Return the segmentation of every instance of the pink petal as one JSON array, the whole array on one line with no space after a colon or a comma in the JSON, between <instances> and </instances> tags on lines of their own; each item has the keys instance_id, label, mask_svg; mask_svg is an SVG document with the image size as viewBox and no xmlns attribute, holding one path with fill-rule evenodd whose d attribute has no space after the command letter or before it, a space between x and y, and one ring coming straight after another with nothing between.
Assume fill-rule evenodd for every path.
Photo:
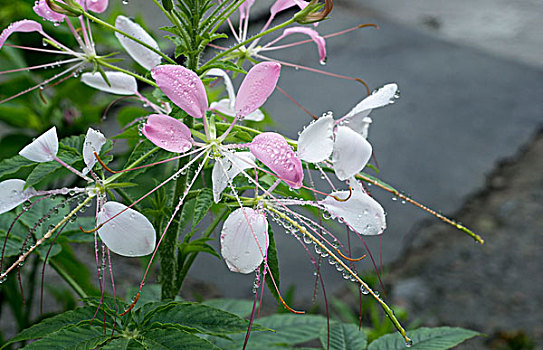
<instances>
[{"instance_id":1,"label":"pink petal","mask_svg":"<svg viewBox=\"0 0 543 350\"><path fill-rule=\"evenodd\" d=\"M50 7L47 4L45 0L40 0L35 2L35 4L33 8L34 12L43 18L43 19L48 20L54 22L60 22L64 20L65 16L65 15L52 11Z\"/></svg>"},{"instance_id":2,"label":"pink petal","mask_svg":"<svg viewBox=\"0 0 543 350\"><path fill-rule=\"evenodd\" d=\"M222 229L220 238L221 242L221 253L226 263L231 271L247 274L253 272L263 261L268 249L269 239L267 230L268 224L265 216L257 211L250 208L239 208L230 214L225 221Z\"/></svg>"},{"instance_id":3,"label":"pink petal","mask_svg":"<svg viewBox=\"0 0 543 350\"><path fill-rule=\"evenodd\" d=\"M284 30L282 34L281 33L281 38L292 34L299 33L308 35L317 45L320 59L320 63L323 64L326 62L326 44L325 39L321 36L314 30L310 28L304 27L292 27Z\"/></svg>"},{"instance_id":4,"label":"pink petal","mask_svg":"<svg viewBox=\"0 0 543 350\"><path fill-rule=\"evenodd\" d=\"M32 188L24 189L25 181L20 179L10 179L0 182L0 214L7 212L23 203L28 199L36 195L36 191Z\"/></svg>"},{"instance_id":5,"label":"pink petal","mask_svg":"<svg viewBox=\"0 0 543 350\"><path fill-rule=\"evenodd\" d=\"M339 180L346 180L360 172L366 165L371 157L372 151L371 145L363 136L346 126L337 127L333 151L332 158L335 173Z\"/></svg>"},{"instance_id":6,"label":"pink petal","mask_svg":"<svg viewBox=\"0 0 543 350\"><path fill-rule=\"evenodd\" d=\"M277 174L277 176L288 184L293 188L300 188L303 180L303 170L301 162L285 139L279 134L271 132L266 132L256 136L251 143L249 147L251 152L264 164Z\"/></svg>"},{"instance_id":7,"label":"pink petal","mask_svg":"<svg viewBox=\"0 0 543 350\"><path fill-rule=\"evenodd\" d=\"M105 223L98 231L100 238L109 249L115 253L123 256L134 257L148 255L154 251L156 242L156 235L154 227L144 215L132 209L121 203L111 201L106 203L96 217L98 225Z\"/></svg>"},{"instance_id":8,"label":"pink petal","mask_svg":"<svg viewBox=\"0 0 543 350\"><path fill-rule=\"evenodd\" d=\"M42 34L44 33L41 24L35 21L31 20L22 20L15 22L11 23L6 29L4 29L0 35L0 48L2 47L7 39L12 33L17 32L31 32L36 31Z\"/></svg>"},{"instance_id":9,"label":"pink petal","mask_svg":"<svg viewBox=\"0 0 543 350\"><path fill-rule=\"evenodd\" d=\"M280 64L273 62L264 62L256 65L251 69L249 71L242 83L238 91L234 109L235 109L237 115L243 117L253 112L264 104L267 99L273 92L279 78L281 66Z\"/></svg>"},{"instance_id":10,"label":"pink petal","mask_svg":"<svg viewBox=\"0 0 543 350\"><path fill-rule=\"evenodd\" d=\"M271 6L270 10L271 16L274 17L277 13L292 7L296 6L296 5L300 7L300 9L303 9L307 6L308 2L300 0L278 0Z\"/></svg>"},{"instance_id":11,"label":"pink petal","mask_svg":"<svg viewBox=\"0 0 543 350\"><path fill-rule=\"evenodd\" d=\"M188 69L178 65L162 65L152 69L151 73L156 82L159 87L171 101L193 117L198 118L202 118L205 112L208 108L208 102L206 92L202 82L196 73Z\"/></svg>"},{"instance_id":12,"label":"pink petal","mask_svg":"<svg viewBox=\"0 0 543 350\"><path fill-rule=\"evenodd\" d=\"M108 5L108 0L86 0L86 3L87 9L93 12L100 13L104 12L107 9Z\"/></svg>"},{"instance_id":13,"label":"pink petal","mask_svg":"<svg viewBox=\"0 0 543 350\"><path fill-rule=\"evenodd\" d=\"M54 160L58 151L59 147L57 134L56 127L53 127L40 136L31 143L23 148L18 154L32 161L37 162L46 162Z\"/></svg>"},{"instance_id":14,"label":"pink petal","mask_svg":"<svg viewBox=\"0 0 543 350\"><path fill-rule=\"evenodd\" d=\"M328 212L333 216L338 218L352 229L352 230L364 235L380 235L386 228L386 219L384 210L380 204L368 195L360 191L353 191L351 197L346 201L342 202L337 200L332 197L328 197L321 202ZM346 191L337 191L330 194L342 198L347 198L350 192Z\"/></svg>"},{"instance_id":15,"label":"pink petal","mask_svg":"<svg viewBox=\"0 0 543 350\"><path fill-rule=\"evenodd\" d=\"M193 140L192 141L190 130L187 126L180 121L167 115L157 114L153 114L148 117L147 121L142 130L142 132L152 143L161 148L174 153L183 153L191 149Z\"/></svg>"},{"instance_id":16,"label":"pink petal","mask_svg":"<svg viewBox=\"0 0 543 350\"><path fill-rule=\"evenodd\" d=\"M241 21L246 18L245 17L249 15L250 9L254 3L256 1L254 0L245 0L239 7L240 16L239 20Z\"/></svg>"}]
</instances>

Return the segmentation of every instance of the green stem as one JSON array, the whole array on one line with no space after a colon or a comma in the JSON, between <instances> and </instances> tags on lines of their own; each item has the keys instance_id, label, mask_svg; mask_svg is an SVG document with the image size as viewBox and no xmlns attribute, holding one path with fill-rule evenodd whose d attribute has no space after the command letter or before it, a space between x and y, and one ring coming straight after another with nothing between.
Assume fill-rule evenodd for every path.
<instances>
[{"instance_id":1,"label":"green stem","mask_svg":"<svg viewBox=\"0 0 543 350\"><path fill-rule=\"evenodd\" d=\"M212 34L229 18L231 14L241 6L246 0L242 0L238 2L238 1L234 0L231 4L226 7L219 15L215 16L209 24L205 23L206 26L204 30L206 31L210 28L208 27L215 26L208 33ZM218 24L217 21L221 19L222 17L222 19Z\"/></svg>"},{"instance_id":2,"label":"green stem","mask_svg":"<svg viewBox=\"0 0 543 350\"><path fill-rule=\"evenodd\" d=\"M66 271L57 263L52 259L47 262L72 288L81 298L87 298L88 296L86 292L84 290L70 274Z\"/></svg>"},{"instance_id":3,"label":"green stem","mask_svg":"<svg viewBox=\"0 0 543 350\"><path fill-rule=\"evenodd\" d=\"M147 158L160 149L159 147L155 147L140 157L127 167L125 170L128 170L133 168L137 166ZM120 177L127 173L125 172L121 172L123 173L118 173L113 175L107 179L104 183L104 185L106 185L114 182Z\"/></svg>"},{"instance_id":4,"label":"green stem","mask_svg":"<svg viewBox=\"0 0 543 350\"><path fill-rule=\"evenodd\" d=\"M178 266L181 269L178 273L176 283L176 287L180 290L185 279L192 265L198 254L198 252L192 252L186 260L182 267ZM218 225L225 217L229 211L226 207L221 213L219 213L208 227L202 236L202 238L207 238L211 236L215 229Z\"/></svg>"},{"instance_id":5,"label":"green stem","mask_svg":"<svg viewBox=\"0 0 543 350\"><path fill-rule=\"evenodd\" d=\"M155 87L156 88L158 88L158 85L154 82L137 74L122 68L113 65L103 61L104 60L98 60L100 64L108 68L127 74L132 76L146 83Z\"/></svg>"},{"instance_id":6,"label":"green stem","mask_svg":"<svg viewBox=\"0 0 543 350\"><path fill-rule=\"evenodd\" d=\"M274 32L296 22L293 18L289 20L276 26L258 34L242 42L241 42L234 46L220 53L208 61L202 68L202 71L207 66L223 57L245 45L256 39L266 35Z\"/></svg>"},{"instance_id":7,"label":"green stem","mask_svg":"<svg viewBox=\"0 0 543 350\"><path fill-rule=\"evenodd\" d=\"M114 26L86 12L83 12L83 16L109 29L119 33L134 41L148 49L159 55L168 62L172 64L177 64L175 61L163 53L159 50L140 40L120 30Z\"/></svg>"}]
</instances>

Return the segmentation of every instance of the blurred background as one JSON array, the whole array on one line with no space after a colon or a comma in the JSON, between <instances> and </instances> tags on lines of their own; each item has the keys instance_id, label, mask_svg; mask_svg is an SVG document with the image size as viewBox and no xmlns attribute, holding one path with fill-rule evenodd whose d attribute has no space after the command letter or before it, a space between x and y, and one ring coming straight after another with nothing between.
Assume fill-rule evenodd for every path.
<instances>
[{"instance_id":1,"label":"blurred background","mask_svg":"<svg viewBox=\"0 0 543 350\"><path fill-rule=\"evenodd\" d=\"M327 40L328 62L321 66L313 43L269 53L270 57L365 80L373 90L391 81L400 85L401 97L394 105L372 112L373 123L369 135L382 179L427 206L459 220L485 238L484 246L427 214L377 188L369 188L387 211L388 228L380 239L372 237L366 241L377 263L385 263L383 277L388 300L402 307L412 324L461 326L484 332L489 336L468 341L463 348L520 349L543 348L543 278L541 273L543 244L543 132L543 0L506 1L502 0L455 1L437 0L353 0L334 3L331 19L320 23L317 29L322 36L365 23L377 23L381 29L365 28ZM0 158L12 156L32 138L53 124L63 125L62 136L85 132L89 124L101 125L108 138L117 132L122 115L114 110L102 121L103 112L114 98L100 94L72 79L48 91L29 94L0 106ZM361 84L284 66L279 86L316 116L331 110L338 119L361 100L366 93ZM277 228L275 232L281 272L281 284L295 308L311 308L315 286L314 268L300 244ZM230 273L221 260L200 254L182 297L251 297L253 277ZM293 138L312 119L277 91L264 107L276 122L267 129L278 130ZM126 4L113 0L108 22L113 23L117 14L126 13L144 23L157 39L166 34L157 29L168 22L149 0L131 0ZM322 269L329 298L340 317L349 317L337 310L357 308L358 294L349 289L339 273L325 264ZM0 1L0 28L18 19L36 17L29 11L32 1ZM40 81L41 75L26 73L15 78L0 75L0 100ZM114 257L120 288L134 286L140 279L139 263ZM0 53L1 71L24 61L38 64L46 58L4 47ZM253 31L258 31L268 18L270 1L257 1L251 13ZM97 30L94 35L102 46L122 50L111 34ZM374 268L368 258L358 267L377 288ZM46 29L68 37L66 30L48 25ZM171 53L172 47L165 39L160 44L164 52ZM14 37L20 43L38 39L34 36ZM354 256L366 252L358 242L353 252ZM50 309L63 307L60 296ZM2 312L2 327L10 328L6 318ZM88 261L93 262L92 251L87 251ZM268 294L267 303L275 303ZM319 293L317 306L323 301Z\"/></svg>"}]
</instances>

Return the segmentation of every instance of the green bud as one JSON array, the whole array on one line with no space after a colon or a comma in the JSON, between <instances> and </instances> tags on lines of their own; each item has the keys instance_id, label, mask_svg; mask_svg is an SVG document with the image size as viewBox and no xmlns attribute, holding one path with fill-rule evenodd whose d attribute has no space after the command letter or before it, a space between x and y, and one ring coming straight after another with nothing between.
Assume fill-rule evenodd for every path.
<instances>
[{"instance_id":1,"label":"green bud","mask_svg":"<svg viewBox=\"0 0 543 350\"><path fill-rule=\"evenodd\" d=\"M162 4L165 10L169 12L173 10L174 7L173 2L172 0L162 0Z\"/></svg>"}]
</instances>

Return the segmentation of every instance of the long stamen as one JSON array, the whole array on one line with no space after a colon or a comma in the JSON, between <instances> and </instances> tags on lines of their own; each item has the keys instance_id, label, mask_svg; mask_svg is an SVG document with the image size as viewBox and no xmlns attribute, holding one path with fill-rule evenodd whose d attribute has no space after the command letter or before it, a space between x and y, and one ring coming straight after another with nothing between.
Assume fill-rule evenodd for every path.
<instances>
[{"instance_id":1,"label":"long stamen","mask_svg":"<svg viewBox=\"0 0 543 350\"><path fill-rule=\"evenodd\" d=\"M277 85L276 84L276 88L285 96L292 102L310 116L315 120L316 120L319 118L316 116L304 107L292 97L284 90Z\"/></svg>"},{"instance_id":2,"label":"long stamen","mask_svg":"<svg viewBox=\"0 0 543 350\"><path fill-rule=\"evenodd\" d=\"M195 150L190 152L186 153L164 160L132 168L128 169L125 169L117 171L113 170L106 165L101 159L99 155L95 152L94 151L94 155L97 160L104 169L114 174L122 173L126 172L140 169L169 162L175 160L185 157L198 152L200 150Z\"/></svg>"},{"instance_id":3,"label":"long stamen","mask_svg":"<svg viewBox=\"0 0 543 350\"><path fill-rule=\"evenodd\" d=\"M59 73L48 79L39 84L20 92L12 96L0 101L0 104L2 104L20 96L27 93L42 87L46 85L50 82L61 77L62 76L72 71L80 68L83 64L84 63L82 63L73 66L67 69L60 73Z\"/></svg>"},{"instance_id":4,"label":"long stamen","mask_svg":"<svg viewBox=\"0 0 543 350\"><path fill-rule=\"evenodd\" d=\"M286 62L260 55L261 54L256 54L255 56L264 60L269 61L276 62L288 66L313 72L318 73L329 76L347 80L356 81L365 86L366 92L368 96L371 94L371 90L366 82L360 78L355 77L351 77L339 74L328 72L314 68L304 66Z\"/></svg>"},{"instance_id":5,"label":"long stamen","mask_svg":"<svg viewBox=\"0 0 543 350\"><path fill-rule=\"evenodd\" d=\"M89 176L84 175L79 171L75 169L71 166L56 156L54 156L54 160L76 175L80 177L89 182L93 182L92 178L88 177Z\"/></svg>"},{"instance_id":6,"label":"long stamen","mask_svg":"<svg viewBox=\"0 0 543 350\"><path fill-rule=\"evenodd\" d=\"M70 17L65 17L65 21L67 25L72 33L74 37L82 49L86 47L85 42L84 44L80 36L73 26L69 18Z\"/></svg>"},{"instance_id":7,"label":"long stamen","mask_svg":"<svg viewBox=\"0 0 543 350\"><path fill-rule=\"evenodd\" d=\"M26 71L38 69L52 67L61 65L78 61L81 60L78 58L72 58L74 59L69 59L67 60L49 63L35 66L27 67L3 71L0 72L0 75L5 74L23 71Z\"/></svg>"},{"instance_id":8,"label":"long stamen","mask_svg":"<svg viewBox=\"0 0 543 350\"><path fill-rule=\"evenodd\" d=\"M64 51L56 50L52 50L40 48L29 47L16 45L10 44L3 44L6 46L10 47L17 48L30 51L36 51L40 52L56 54L69 55L73 55L73 53Z\"/></svg>"},{"instance_id":9,"label":"long stamen","mask_svg":"<svg viewBox=\"0 0 543 350\"><path fill-rule=\"evenodd\" d=\"M283 219L288 221L291 225L295 226L301 233L312 239L312 241L322 249L342 267L350 276L354 277L361 287L368 291L372 296L381 306L394 325L400 333L406 342L410 343L411 339L406 334L405 330L400 323L388 305L380 298L378 294L371 289L368 284L361 279L351 268L340 259L329 249L317 239L304 227L300 225L285 214L278 210L270 206L266 207Z\"/></svg>"},{"instance_id":10,"label":"long stamen","mask_svg":"<svg viewBox=\"0 0 543 350\"><path fill-rule=\"evenodd\" d=\"M155 248L148 264L144 274L136 297L132 303L120 316L123 316L130 312L136 304L146 279L149 270L156 254L157 253L161 243L167 232L175 217L179 211L190 189L194 183L199 174L206 163L209 157L209 151L208 151L190 183L186 188L182 196L179 200L168 222L165 227Z\"/></svg>"},{"instance_id":11,"label":"long stamen","mask_svg":"<svg viewBox=\"0 0 543 350\"><path fill-rule=\"evenodd\" d=\"M378 181L371 178L362 173L360 173L356 175L356 179L357 178L372 184L379 187L392 194L404 201L408 202L425 211L429 213L443 221L453 226L467 234L480 244L484 244L484 239L466 227L461 224L456 222L433 210L426 206L403 194L398 191L390 186L386 186Z\"/></svg>"}]
</instances>

